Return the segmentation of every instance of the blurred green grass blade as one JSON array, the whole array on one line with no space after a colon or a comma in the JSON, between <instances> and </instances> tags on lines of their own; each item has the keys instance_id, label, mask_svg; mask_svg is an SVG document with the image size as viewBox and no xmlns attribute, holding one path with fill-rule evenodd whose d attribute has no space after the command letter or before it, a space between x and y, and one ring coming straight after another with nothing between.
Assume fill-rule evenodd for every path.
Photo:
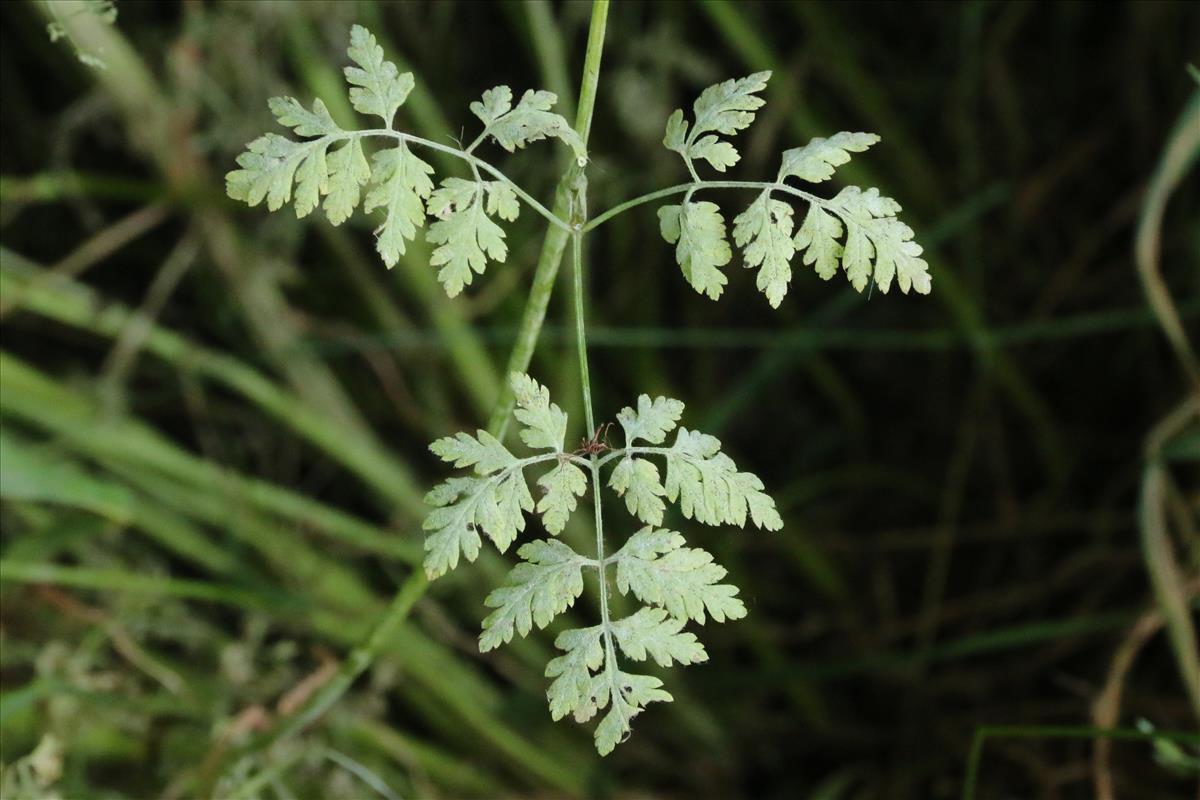
<instances>
[{"instance_id":1,"label":"blurred green grass blade","mask_svg":"<svg viewBox=\"0 0 1200 800\"><path fill-rule=\"evenodd\" d=\"M128 592L211 602L252 610L267 611L293 617L302 615L308 604L298 596L222 584L111 569L97 569L42 563L20 562L0 558L0 582L55 585L103 591Z\"/></svg>"},{"instance_id":2,"label":"blurred green grass blade","mask_svg":"<svg viewBox=\"0 0 1200 800\"><path fill-rule=\"evenodd\" d=\"M1159 608L1163 615L1184 688L1196 719L1200 722L1200 652L1197 648L1197 636L1180 569L1170 538L1166 516L1166 469L1160 462L1153 461L1145 467L1138 512L1144 557Z\"/></svg>"},{"instance_id":3,"label":"blurred green grass blade","mask_svg":"<svg viewBox=\"0 0 1200 800\"><path fill-rule=\"evenodd\" d=\"M0 352L0 410L61 436L82 452L129 461L161 472L199 488L204 487L217 497L254 506L315 529L357 547L411 561L420 560L420 544L384 532L352 516L281 487L238 474L186 453L147 426L128 418L105 420L93 404L8 354Z\"/></svg>"},{"instance_id":4,"label":"blurred green grass blade","mask_svg":"<svg viewBox=\"0 0 1200 800\"><path fill-rule=\"evenodd\" d=\"M47 272L18 254L0 246L0 294L21 293L23 307L48 318L107 337L115 337L136 319L147 325L144 347L185 374L199 375L243 396L274 418L300 434L365 480L375 491L415 516L423 515L425 508L417 479L407 467L377 445L375 441L344 428L235 358L200 346L146 319L118 303L105 302L86 286L75 281L50 283L38 278Z\"/></svg>"},{"instance_id":5,"label":"blurred green grass blade","mask_svg":"<svg viewBox=\"0 0 1200 800\"><path fill-rule=\"evenodd\" d=\"M79 68L112 98L129 131L129 140L146 154L166 180L168 191L194 192L207 190L216 179L193 151L179 148L180 138L171 134L176 111L171 98L162 90L142 56L119 29L103 22L96 14L80 13L83 5L69 0L47 0L30 4L49 22L57 20L81 51L103 53L106 69ZM274 276L266 278L260 270L247 271L247 251L231 222L211 209L197 209L193 219L206 244L206 249L225 280L247 327L266 357L287 377L295 392L343 427L368 437L371 430L333 373L324 363L301 352L282 358L277 353L296 339L299 331L289 305Z\"/></svg>"},{"instance_id":6,"label":"blurred green grass blade","mask_svg":"<svg viewBox=\"0 0 1200 800\"><path fill-rule=\"evenodd\" d=\"M969 753L962 795L963 800L974 800L976 792L984 745L988 738L1025 739L1111 739L1141 741L1154 741L1166 739L1200 744L1200 734L1178 731L1166 731L1144 732L1136 729L1108 728L1099 728L1083 726L991 726L986 725L976 728Z\"/></svg>"},{"instance_id":7,"label":"blurred green grass blade","mask_svg":"<svg viewBox=\"0 0 1200 800\"><path fill-rule=\"evenodd\" d=\"M214 573L227 575L241 572L241 567L235 557L210 541L206 535L181 519L149 503L124 486L87 473L79 465L44 446L38 447L0 430L0 496L7 500L25 500L64 505L90 511L120 524L130 524L154 538L170 550L203 566Z\"/></svg>"},{"instance_id":8,"label":"blurred green grass blade","mask_svg":"<svg viewBox=\"0 0 1200 800\"><path fill-rule=\"evenodd\" d=\"M1181 367L1189 381L1193 392L1200 393L1200 364L1163 276L1160 263L1162 223L1170 196L1200 156L1200 89L1194 92L1177 122L1149 184L1139 218L1135 241L1135 257L1139 276L1148 301L1176 355Z\"/></svg>"},{"instance_id":9,"label":"blurred green grass blade","mask_svg":"<svg viewBox=\"0 0 1200 800\"><path fill-rule=\"evenodd\" d=\"M425 773L431 781L451 792L492 797L502 794L500 781L480 765L459 758L417 737L409 735L391 726L372 720L358 720L347 729L347 733L355 739L384 754L399 764L413 767Z\"/></svg>"}]
</instances>

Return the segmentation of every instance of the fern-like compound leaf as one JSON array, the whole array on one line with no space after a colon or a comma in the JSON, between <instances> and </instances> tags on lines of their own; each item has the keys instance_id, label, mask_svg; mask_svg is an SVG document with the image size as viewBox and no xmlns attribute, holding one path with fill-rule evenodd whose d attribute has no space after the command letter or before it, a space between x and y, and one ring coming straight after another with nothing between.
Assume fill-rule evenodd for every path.
<instances>
[{"instance_id":1,"label":"fern-like compound leaf","mask_svg":"<svg viewBox=\"0 0 1200 800\"><path fill-rule=\"evenodd\" d=\"M520 437L526 445L534 449L544 449L562 453L567 423L567 416L557 404L551 402L549 390L527 375L514 372L510 378L510 384L513 389L516 407L514 415L523 426Z\"/></svg>"},{"instance_id":2,"label":"fern-like compound leaf","mask_svg":"<svg viewBox=\"0 0 1200 800\"><path fill-rule=\"evenodd\" d=\"M733 255L726 237L725 221L717 205L707 201L689 201L679 205L665 205L658 210L661 235L668 243L676 245L676 257L684 276L694 289L714 300L719 298L728 279L719 268L729 263Z\"/></svg>"},{"instance_id":3,"label":"fern-like compound leaf","mask_svg":"<svg viewBox=\"0 0 1200 800\"><path fill-rule=\"evenodd\" d=\"M386 126L390 127L397 109L405 102L415 83L411 73L400 73L395 64L385 59L383 50L371 33L360 25L353 25L351 32L351 43L346 53L358 66L344 68L345 79L352 85L349 94L352 105L360 113L379 116L383 119Z\"/></svg>"},{"instance_id":4,"label":"fern-like compound leaf","mask_svg":"<svg viewBox=\"0 0 1200 800\"><path fill-rule=\"evenodd\" d=\"M850 160L852 152L863 152L880 141L880 137L874 133L856 132L840 132L828 138L814 138L804 147L789 149L783 153L782 162L777 181L782 182L788 177L795 177L808 182L822 182L831 178L836 168Z\"/></svg>"},{"instance_id":5,"label":"fern-like compound leaf","mask_svg":"<svg viewBox=\"0 0 1200 800\"><path fill-rule=\"evenodd\" d=\"M539 540L523 545L518 552L523 561L510 572L505 585L491 592L484 603L495 610L484 619L479 644L481 652L486 652L511 640L514 633L526 636L534 625L542 629L573 604L583 591L583 567L589 562L564 543L556 540Z\"/></svg>"},{"instance_id":6,"label":"fern-like compound leaf","mask_svg":"<svg viewBox=\"0 0 1200 800\"><path fill-rule=\"evenodd\" d=\"M720 441L713 436L680 428L674 445L666 452L667 468L665 484L666 496L672 502L678 501L685 517L710 525L729 524L744 527L748 517L757 527L768 530L779 530L782 526L782 521L771 498L764 492L761 480L751 473L739 472L733 460L720 451Z\"/></svg>"},{"instance_id":7,"label":"fern-like compound leaf","mask_svg":"<svg viewBox=\"0 0 1200 800\"><path fill-rule=\"evenodd\" d=\"M734 135L751 124L757 111L765 102L756 94L765 89L771 73L765 70L737 80L728 80L705 89L694 103L693 110L694 121L690 126L681 109L675 111L668 120L664 141L666 147L679 153L689 165L696 160L706 160L715 169L722 172L739 160L739 153L731 143L718 137Z\"/></svg>"},{"instance_id":8,"label":"fern-like compound leaf","mask_svg":"<svg viewBox=\"0 0 1200 800\"><path fill-rule=\"evenodd\" d=\"M684 409L684 405L681 401L660 396L653 399L643 393L637 400L637 408L625 407L618 413L617 418L624 431L627 444L631 445L638 440L651 444L662 444L669 433L675 428Z\"/></svg>"},{"instance_id":9,"label":"fern-like compound leaf","mask_svg":"<svg viewBox=\"0 0 1200 800\"><path fill-rule=\"evenodd\" d=\"M425 200L435 190L430 176L434 168L412 153L404 142L400 142L397 146L376 152L373 157L372 182L364 203L364 211L368 212L381 207L385 212L384 220L375 231L377 251L388 268L393 267L405 252L405 240L415 240L417 229L425 225Z\"/></svg>"},{"instance_id":10,"label":"fern-like compound leaf","mask_svg":"<svg viewBox=\"0 0 1200 800\"><path fill-rule=\"evenodd\" d=\"M489 215L515 211L506 199L512 190L504 184L493 181L473 181L452 177L444 180L439 188L433 191L428 203L428 212L439 219L429 227L426 237L429 242L438 245L431 258L431 265L441 267L438 277L450 297L454 297L473 281L473 273L483 274L489 258L501 264L507 257L504 230L490 219ZM490 199L498 193L502 200Z\"/></svg>"},{"instance_id":11,"label":"fern-like compound leaf","mask_svg":"<svg viewBox=\"0 0 1200 800\"><path fill-rule=\"evenodd\" d=\"M717 622L740 619L746 615L745 606L737 596L737 587L719 582L726 576L726 570L714 562L711 554L702 549L684 547L685 539L676 532L646 527L635 533L613 557L617 564L617 587L623 594L631 593L644 603L664 608L675 619L693 619L703 625L706 613Z\"/></svg>"},{"instance_id":12,"label":"fern-like compound leaf","mask_svg":"<svg viewBox=\"0 0 1200 800\"><path fill-rule=\"evenodd\" d=\"M756 287L765 294L771 306L777 308L786 294L792 275L790 262L796 250L793 240L793 209L788 203L772 198L769 190L764 190L745 211L734 219L733 237L736 244L744 249L745 267L758 269Z\"/></svg>"},{"instance_id":13,"label":"fern-like compound leaf","mask_svg":"<svg viewBox=\"0 0 1200 800\"><path fill-rule=\"evenodd\" d=\"M682 631L686 620L668 615L667 611L660 608L643 607L631 616L613 623L613 636L623 652L633 660L645 660L649 655L662 667L669 667L676 663L684 665L699 663L707 660L708 656L703 646L693 633Z\"/></svg>"},{"instance_id":14,"label":"fern-like compound leaf","mask_svg":"<svg viewBox=\"0 0 1200 800\"><path fill-rule=\"evenodd\" d=\"M556 535L562 531L571 513L575 510L578 496L582 496L587 490L587 475L575 464L567 460L563 460L538 480L539 487L545 492L537 504L537 510L542 516L543 523L547 531Z\"/></svg>"},{"instance_id":15,"label":"fern-like compound leaf","mask_svg":"<svg viewBox=\"0 0 1200 800\"><path fill-rule=\"evenodd\" d=\"M490 136L502 147L509 152L525 147L528 143L549 138L558 138L572 149L580 166L587 162L586 148L582 139L564 118L551 110L557 101L557 96L552 92L537 90L529 90L524 93L514 109L512 105L512 92L508 86L498 86L485 92L481 101L472 102L470 110L485 123L485 136Z\"/></svg>"},{"instance_id":16,"label":"fern-like compound leaf","mask_svg":"<svg viewBox=\"0 0 1200 800\"><path fill-rule=\"evenodd\" d=\"M651 525L658 525L662 523L665 507L664 497L667 493L660 480L657 466L648 459L627 456L622 458L610 475L608 486L624 499L629 512L642 521Z\"/></svg>"}]
</instances>

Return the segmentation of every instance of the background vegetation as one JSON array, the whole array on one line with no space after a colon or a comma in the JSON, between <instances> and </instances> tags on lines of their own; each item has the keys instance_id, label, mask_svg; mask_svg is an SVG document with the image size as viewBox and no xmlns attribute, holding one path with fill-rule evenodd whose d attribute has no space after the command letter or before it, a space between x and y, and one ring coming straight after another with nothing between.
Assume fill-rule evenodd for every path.
<instances>
[{"instance_id":1,"label":"background vegetation","mask_svg":"<svg viewBox=\"0 0 1200 800\"><path fill-rule=\"evenodd\" d=\"M445 473L425 448L434 437L483 424L491 409L544 231L533 213L513 225L509 261L448 302L419 246L390 273L374 257L369 223L345 227L242 207L224 198L222 177L246 142L271 126L268 96L324 97L337 119L347 116L340 73L349 26L366 23L418 80L400 124L434 140L460 136L470 100L497 83L553 89L571 118L589 12L587 3L122 2L116 26L91 25L95 39L50 42L45 2L1 5L0 470L0 715L4 797L730 797L918 800L958 795L979 726L1026 726L976 741L979 798L1195 797L1197 754L1183 742L1090 738L1086 727L1196 731L1200 697L1194 625L1200 558L1196 367L1185 340L1200 314L1200 191L1186 174L1200 137L1200 99L1185 66L1200 55L1200 7L1188 3L1026 4L617 3L612 7L591 148L593 209L685 179L660 142L666 116L712 82L769 67L776 72L735 174L764 175L780 150L838 130L876 130L884 142L838 174L898 198L930 255L932 296L863 295L802 270L778 313L735 268L725 298L713 304L686 286L647 206L592 236L593 382L602 419L642 391L685 398L695 422L768 483L787 524L781 534L696 532L744 589L749 618L704 632L712 662L672 674L676 704L650 709L611 758L597 758L586 730L549 721L541 673L552 636L481 657L474 646L484 598L503 566L496 557L437 581L400 626L366 640L420 554L421 493ZM577 397L566 291L558 291L531 371L568 404ZM547 199L561 164L543 147L505 161L506 172ZM1161 300L1171 295L1179 311L1174 328ZM81 65L76 47L106 66Z\"/></svg>"}]
</instances>

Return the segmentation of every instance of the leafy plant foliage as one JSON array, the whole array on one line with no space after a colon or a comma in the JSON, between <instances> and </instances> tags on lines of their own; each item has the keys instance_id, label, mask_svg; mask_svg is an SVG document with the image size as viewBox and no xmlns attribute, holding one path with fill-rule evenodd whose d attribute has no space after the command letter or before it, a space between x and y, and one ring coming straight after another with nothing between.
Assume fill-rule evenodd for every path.
<instances>
[{"instance_id":1,"label":"leafy plant foliage","mask_svg":"<svg viewBox=\"0 0 1200 800\"><path fill-rule=\"evenodd\" d=\"M597 749L605 755L630 733L631 720L651 703L672 700L659 678L624 669L624 663L652 660L661 667L703 662L708 654L687 624L740 619L747 609L713 557L664 526L669 505L693 523L779 530L783 521L757 476L740 470L713 436L679 426L685 406L679 400L643 395L615 416L626 440L620 449L594 438L578 451L566 450L568 418L543 386L524 373L509 378L525 453L516 453L489 431L461 432L432 442L432 453L462 471L428 492L424 569L430 580L478 557L485 537L503 554L535 516L551 538L562 534L589 488L609 488L622 500L637 529L607 558L599 497L593 497L597 550L594 558L580 554L561 538L532 539L518 547L519 562L485 601L491 611L483 621L479 647L484 653L554 622L569 612L594 579L601 622L581 628L570 621L554 640L560 654L547 664L549 713L583 722L600 716L594 732ZM366 28L353 27L345 72L351 105L360 114L381 119L383 128L341 129L319 98L308 109L290 96L270 99L269 110L296 138L269 133L251 142L226 180L232 198L277 210L290 201L301 218L321 206L333 226L347 221L358 208L379 213L375 248L387 267L394 266L431 217L424 235L433 248L430 261L449 296L457 295L492 263L504 263L509 252L502 223L517 219L522 202L575 237L578 260L585 226L574 211L570 222L547 210L473 151L490 139L510 154L540 140L558 139L575 154L573 185L583 188L587 151L583 138L556 112L554 94L530 89L515 101L509 86L491 87L469 108L484 126L470 146L451 147L392 129L414 85L413 75L399 71ZM875 134L842 132L784 152L775 180L761 183L703 181L696 172L699 162L724 173L741 159L731 139L753 122L771 73L762 72L709 87L695 100L691 120L679 109L667 121L664 145L682 157L693 182L677 188L683 199L658 209L661 234L673 246L685 278L697 291L717 300L729 281L723 269L734 259L730 236L772 307L780 305L790 285L795 254L826 280L842 269L859 292L873 281L885 293L894 282L903 291L929 292L930 278L911 229L897 218L900 205L873 189L848 186L828 200L797 188L788 181L826 182L842 164L879 141ZM757 194L728 230L720 205L694 195L717 188L754 188ZM435 187L433 167L412 151L415 146L438 150L462 161L468 176L445 175ZM633 614L613 620L608 603L609 569L615 570L614 589L640 605ZM586 338L581 317L577 329L581 357L586 364ZM792 203L799 198L809 205L799 224ZM390 140L388 146L367 154L365 141Z\"/></svg>"},{"instance_id":2,"label":"leafy plant foliage","mask_svg":"<svg viewBox=\"0 0 1200 800\"><path fill-rule=\"evenodd\" d=\"M484 621L479 646L484 652L548 624L571 607L583 592L585 572L603 578L609 567L616 567L616 589L646 605L630 617L610 622L605 604L600 625L562 632L555 644L566 652L548 665L550 706L556 719L570 712L580 722L608 709L596 730L597 749L606 754L629 732L629 721L650 702L671 700L657 679L620 670L617 651L637 662L651 657L662 666L697 663L708 657L693 633L682 630L687 622L736 620L747 613L735 587L721 582L726 573L705 550L687 547L681 533L660 529L666 502L677 503L685 516L703 524L753 525L775 531L783 525L772 501L755 475L739 471L714 437L679 428L672 446L663 446L685 409L679 400L643 395L617 415L627 443L595 460L564 449L568 417L550 398L548 390L525 374L511 376L522 443L538 453L520 459L488 432L461 433L435 441L430 448L439 458L475 474L452 477L430 492L427 502L436 507L426 520L426 572L433 578L454 567L461 557L473 562L485 535L503 552L526 525L524 514L538 512L548 533L560 534L588 485L586 472L614 464L608 485L623 497L632 515L649 524L631 535L622 548L604 561L582 556L560 539L533 540L519 548L520 562L485 602L493 611ZM523 471L530 468L549 469L536 481L543 495L535 507ZM667 461L665 485L651 458Z\"/></svg>"}]
</instances>

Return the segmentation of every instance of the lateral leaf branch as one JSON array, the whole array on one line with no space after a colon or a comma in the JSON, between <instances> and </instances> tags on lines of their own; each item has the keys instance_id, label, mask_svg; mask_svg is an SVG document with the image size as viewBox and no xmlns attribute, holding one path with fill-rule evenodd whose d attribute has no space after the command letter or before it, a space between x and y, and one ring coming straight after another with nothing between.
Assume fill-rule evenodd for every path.
<instances>
[{"instance_id":1,"label":"lateral leaf branch","mask_svg":"<svg viewBox=\"0 0 1200 800\"><path fill-rule=\"evenodd\" d=\"M472 154L478 144L490 138L510 153L540 139L557 139L570 147L580 165L588 161L583 141L562 116L552 111L557 96L548 91L526 91L514 107L509 86L490 88L470 109L486 126L474 144L463 150L392 129L395 117L416 84L412 73L401 73L366 27L354 25L347 54L353 65L344 68L352 107L362 115L380 118L384 127L344 130L335 123L322 99L315 99L310 110L292 97L271 98L268 105L279 124L291 129L296 139L270 132L249 143L237 160L239 168L226 174L227 195L255 207L263 201L272 212L291 202L300 219L321 206L331 224L337 226L351 218L361 201L364 213L380 212L375 230L377 252L387 267L393 268L430 217L434 220L423 235L434 247L430 261L449 296L456 296L492 263L505 263L508 254L505 231L497 221L515 221L523 200L560 227L567 225L494 168ZM447 176L435 189L432 166L413 152L412 145L435 149L459 158L470 167L470 178ZM391 138L395 143L366 156L364 139Z\"/></svg>"},{"instance_id":2,"label":"lateral leaf branch","mask_svg":"<svg viewBox=\"0 0 1200 800\"><path fill-rule=\"evenodd\" d=\"M931 284L927 265L911 228L899 219L900 204L873 188L846 187L829 200L791 186L789 180L817 183L829 181L839 167L880 140L874 133L840 132L784 152L777 175L733 221L732 240L741 251L745 268L757 270L756 285L772 307L780 306L792 280L792 261L797 252L826 281L842 270L855 290L862 292L872 281L885 294L895 282L902 292L929 293ZM738 162L741 155L729 139L750 125L764 101L756 94L765 89L771 72L759 72L741 79L725 81L705 89L694 103L692 123L679 108L667 120L663 146L679 154L693 180L681 203L659 207L660 231L665 240L676 247L676 259L685 278L695 290L715 300L721 296L728 279L722 270L734 257L724 218L717 203L693 198L702 190L721 187L727 182L702 180L696 168L699 161L721 173ZM797 230L794 200L807 202L807 210Z\"/></svg>"}]
</instances>

